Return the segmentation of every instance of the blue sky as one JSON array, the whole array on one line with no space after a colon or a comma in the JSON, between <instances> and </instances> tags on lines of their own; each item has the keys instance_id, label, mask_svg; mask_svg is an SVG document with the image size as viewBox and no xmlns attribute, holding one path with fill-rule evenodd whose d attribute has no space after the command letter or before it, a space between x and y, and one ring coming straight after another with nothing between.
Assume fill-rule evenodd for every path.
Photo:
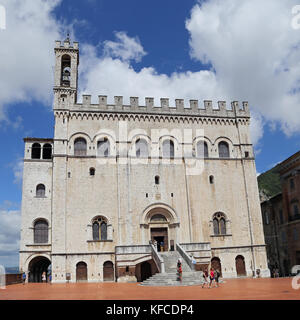
<instances>
[{"instance_id":1,"label":"blue sky","mask_svg":"<svg viewBox=\"0 0 300 320\"><path fill-rule=\"evenodd\" d=\"M300 149L300 113L299 109L300 51L299 47L300 31L292 29L290 25L292 7L297 3L293 1L265 0L263 6L259 0L231 1L209 0L205 1L185 0L144 1L138 0L82 1L0 0L0 4L6 8L7 26L5 30L0 30L0 143L1 147L0 168L0 213L3 218L0 222L0 263L9 266L19 265L17 253L19 226L15 221L15 228L6 233L8 222L20 220L23 144L23 137L53 137L52 94L54 56L53 55L54 40L63 40L69 30L73 39L80 42L81 49L80 66L80 91L96 95L105 93L115 95L167 97L221 100L248 100L253 113L252 137L255 144L257 173L264 172ZM274 24L270 28L270 16Z\"/></svg>"}]
</instances>

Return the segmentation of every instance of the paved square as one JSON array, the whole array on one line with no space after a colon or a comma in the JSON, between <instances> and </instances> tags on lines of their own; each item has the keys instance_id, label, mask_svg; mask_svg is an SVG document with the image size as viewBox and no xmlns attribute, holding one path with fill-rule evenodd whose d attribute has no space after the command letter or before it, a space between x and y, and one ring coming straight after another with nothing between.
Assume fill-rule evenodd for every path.
<instances>
[{"instance_id":1,"label":"paved square","mask_svg":"<svg viewBox=\"0 0 300 320\"><path fill-rule=\"evenodd\" d=\"M292 288L292 278L280 278L274 279L270 278L264 279L250 279L227 279L221 284L219 288L201 288L201 286L178 287L151 287L142 286L137 283L87 283L65 284L51 284L32 283L24 285L20 284L7 286L5 290L0 290L0 299L3 300L300 300L300 289L296 290Z\"/></svg>"}]
</instances>

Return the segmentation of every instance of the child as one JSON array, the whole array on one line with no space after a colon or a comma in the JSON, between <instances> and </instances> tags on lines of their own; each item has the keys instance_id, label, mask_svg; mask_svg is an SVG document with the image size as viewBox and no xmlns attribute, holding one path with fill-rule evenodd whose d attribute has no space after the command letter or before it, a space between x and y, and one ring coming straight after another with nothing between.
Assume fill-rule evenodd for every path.
<instances>
[{"instance_id":1,"label":"child","mask_svg":"<svg viewBox=\"0 0 300 320\"><path fill-rule=\"evenodd\" d=\"M206 269L203 273L204 283L203 282L202 287L203 289L206 283L208 285L209 284L208 281L208 270Z\"/></svg>"}]
</instances>

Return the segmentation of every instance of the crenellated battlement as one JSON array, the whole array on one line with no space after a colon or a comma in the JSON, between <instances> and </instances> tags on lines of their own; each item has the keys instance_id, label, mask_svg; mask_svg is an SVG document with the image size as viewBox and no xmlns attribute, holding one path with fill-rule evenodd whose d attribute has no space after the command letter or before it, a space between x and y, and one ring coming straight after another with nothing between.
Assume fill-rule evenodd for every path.
<instances>
[{"instance_id":1,"label":"crenellated battlement","mask_svg":"<svg viewBox=\"0 0 300 320\"><path fill-rule=\"evenodd\" d=\"M130 104L124 104L123 100L123 96L114 96L114 104L109 104L106 95L98 95L98 104L91 104L91 95L82 95L82 103L78 103L67 107L64 103L60 102L55 109L61 109L70 108L71 111L88 111L97 112L97 111L138 113L173 114L193 115L219 117L250 117L248 102L244 102L240 105L238 101L234 101L229 104L229 109L227 106L226 101L219 101L215 107L211 100L204 100L202 104L197 99L189 100L189 106L185 106L185 99L175 99L175 101L171 103L169 98L160 98L160 105L155 105L155 101L153 97L145 97L145 105L140 105L140 101L139 97L130 97Z\"/></svg>"},{"instance_id":2,"label":"crenellated battlement","mask_svg":"<svg viewBox=\"0 0 300 320\"><path fill-rule=\"evenodd\" d=\"M72 45L72 43L68 38L64 41L60 41L60 40L55 41L55 49L70 49L79 50L79 43L74 41Z\"/></svg>"}]
</instances>

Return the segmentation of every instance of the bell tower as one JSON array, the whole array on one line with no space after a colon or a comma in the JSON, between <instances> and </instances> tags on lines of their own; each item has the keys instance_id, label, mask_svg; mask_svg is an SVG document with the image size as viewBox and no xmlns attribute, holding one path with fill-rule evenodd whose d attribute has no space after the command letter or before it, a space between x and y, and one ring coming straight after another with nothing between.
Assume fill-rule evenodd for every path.
<instances>
[{"instance_id":1,"label":"bell tower","mask_svg":"<svg viewBox=\"0 0 300 320\"><path fill-rule=\"evenodd\" d=\"M68 107L69 105L77 102L78 76L79 54L79 46L77 41L72 44L68 35L64 42L58 41L55 42L55 59L54 86L54 109L60 109Z\"/></svg>"}]
</instances>

